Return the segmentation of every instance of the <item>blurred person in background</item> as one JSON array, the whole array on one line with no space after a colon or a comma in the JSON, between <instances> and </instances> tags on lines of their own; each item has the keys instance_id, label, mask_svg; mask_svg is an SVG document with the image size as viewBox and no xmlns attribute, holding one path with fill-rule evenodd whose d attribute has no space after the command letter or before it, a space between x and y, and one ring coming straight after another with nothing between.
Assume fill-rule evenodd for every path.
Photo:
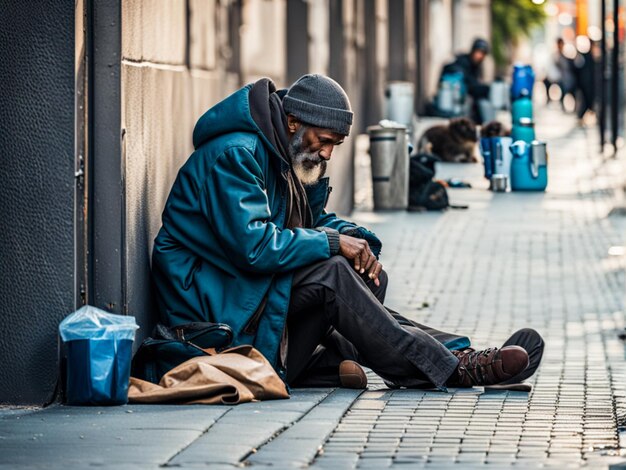
<instances>
[{"instance_id":1,"label":"blurred person in background","mask_svg":"<svg viewBox=\"0 0 626 470\"><path fill-rule=\"evenodd\" d=\"M573 62L574 66L576 81L576 111L580 126L584 124L583 119L588 110L593 110L595 98L595 61L591 49L591 40L586 36L578 36L576 39L576 45L577 53Z\"/></svg>"},{"instance_id":2,"label":"blurred person in background","mask_svg":"<svg viewBox=\"0 0 626 470\"><path fill-rule=\"evenodd\" d=\"M563 111L567 111L564 104L565 97L569 94L575 98L576 86L576 79L574 63L573 59L568 52L565 42L562 38L557 38L557 48L556 65L558 69L560 77L559 85L561 92L561 96L560 100Z\"/></svg>"},{"instance_id":3,"label":"blurred person in background","mask_svg":"<svg viewBox=\"0 0 626 470\"><path fill-rule=\"evenodd\" d=\"M476 38L473 43L469 53L458 55L453 63L445 65L441 75L451 72L462 72L467 92L473 99L473 104L471 117L477 124L493 119L493 116L483 116L484 112L481 112L481 103L489 103L490 85L482 81L482 65L489 52L489 43L485 40L481 38Z\"/></svg>"},{"instance_id":4,"label":"blurred person in background","mask_svg":"<svg viewBox=\"0 0 626 470\"><path fill-rule=\"evenodd\" d=\"M561 73L560 69L558 65L557 57L551 54L544 66L542 71L544 75L543 83L545 87L546 97L546 104L550 104L553 100L550 94L550 90L552 87L552 85L557 85L560 89L561 77Z\"/></svg>"}]
</instances>

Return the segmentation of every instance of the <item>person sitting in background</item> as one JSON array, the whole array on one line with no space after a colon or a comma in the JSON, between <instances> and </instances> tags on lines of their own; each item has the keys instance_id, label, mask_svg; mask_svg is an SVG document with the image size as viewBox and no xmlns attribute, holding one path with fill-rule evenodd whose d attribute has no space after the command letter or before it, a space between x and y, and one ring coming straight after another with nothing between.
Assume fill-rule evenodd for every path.
<instances>
[{"instance_id":1,"label":"person sitting in background","mask_svg":"<svg viewBox=\"0 0 626 470\"><path fill-rule=\"evenodd\" d=\"M455 61L445 66L441 74L453 72L462 72L465 86L468 94L473 98L473 104L471 117L477 124L494 119L493 110L489 111L488 109L490 86L482 81L482 65L489 52L489 45L486 40L479 38L474 40L470 52L465 54L461 54L457 56ZM483 114L491 114L488 116Z\"/></svg>"},{"instance_id":2,"label":"person sitting in background","mask_svg":"<svg viewBox=\"0 0 626 470\"><path fill-rule=\"evenodd\" d=\"M161 227L154 244L152 270L162 322L171 326L194 321L227 323L234 332L234 345L253 344L266 358L289 385L365 387L368 379L360 365L368 366L393 386L462 387L520 382L534 373L542 356L543 342L537 331L526 329L517 332L500 348L473 351L467 337L443 332L412 321L383 306L388 279L378 258L382 244L372 232L324 210L330 191L325 173L334 150L349 135L353 116L348 96L338 83L322 75L304 75L287 90L277 91L272 81L266 78L245 86L210 109L198 120L193 133L194 152L180 170L164 208Z\"/></svg>"}]
</instances>

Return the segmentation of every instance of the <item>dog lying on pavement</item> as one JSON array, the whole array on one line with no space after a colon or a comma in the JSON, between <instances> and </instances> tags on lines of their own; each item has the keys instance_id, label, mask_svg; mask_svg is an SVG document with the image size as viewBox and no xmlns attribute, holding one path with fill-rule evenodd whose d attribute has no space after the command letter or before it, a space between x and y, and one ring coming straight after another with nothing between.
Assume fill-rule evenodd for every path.
<instances>
[{"instance_id":1,"label":"dog lying on pavement","mask_svg":"<svg viewBox=\"0 0 626 470\"><path fill-rule=\"evenodd\" d=\"M426 130L420 139L418 146L420 153L427 153L435 155L445 162L470 163L474 163L478 161L475 155L475 149L478 138L476 125L471 119L464 117L452 118L447 125L443 124L434 126Z\"/></svg>"}]
</instances>

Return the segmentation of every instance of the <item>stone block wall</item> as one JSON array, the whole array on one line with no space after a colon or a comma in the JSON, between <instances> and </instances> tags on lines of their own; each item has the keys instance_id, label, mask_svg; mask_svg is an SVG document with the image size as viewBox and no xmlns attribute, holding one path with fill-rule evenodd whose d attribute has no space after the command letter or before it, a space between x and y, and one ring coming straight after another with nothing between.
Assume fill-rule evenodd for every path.
<instances>
[{"instance_id":1,"label":"stone block wall","mask_svg":"<svg viewBox=\"0 0 626 470\"><path fill-rule=\"evenodd\" d=\"M224 19L226 7L212 0L122 0L122 119L126 198L126 264L128 313L137 316L143 330L142 336L148 334L156 317L151 297L149 268L152 244L161 222L161 213L179 168L193 151L192 133L196 120L209 108L238 87L238 77L226 71L225 62L220 55L225 45L227 23Z\"/></svg>"}]
</instances>

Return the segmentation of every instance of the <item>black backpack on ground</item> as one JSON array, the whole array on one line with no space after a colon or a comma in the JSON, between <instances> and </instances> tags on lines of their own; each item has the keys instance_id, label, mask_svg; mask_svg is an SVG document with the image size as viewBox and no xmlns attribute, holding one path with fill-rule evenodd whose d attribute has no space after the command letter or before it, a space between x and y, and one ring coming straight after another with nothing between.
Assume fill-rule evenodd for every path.
<instances>
[{"instance_id":1,"label":"black backpack on ground","mask_svg":"<svg viewBox=\"0 0 626 470\"><path fill-rule=\"evenodd\" d=\"M169 327L159 324L155 328L151 337L144 339L132 360L131 375L136 378L157 384L167 372L188 360L196 357L210 355L203 349L214 349L219 351L230 346L233 339L233 333L229 326L224 324L207 322L194 322L173 327Z\"/></svg>"},{"instance_id":2,"label":"black backpack on ground","mask_svg":"<svg viewBox=\"0 0 626 470\"><path fill-rule=\"evenodd\" d=\"M431 154L421 153L410 157L409 178L409 211L419 211L430 210L428 211L443 210L449 208L468 208L465 206L456 206L450 204L446 188L442 183L433 180L435 173L435 163L442 160Z\"/></svg>"}]
</instances>

